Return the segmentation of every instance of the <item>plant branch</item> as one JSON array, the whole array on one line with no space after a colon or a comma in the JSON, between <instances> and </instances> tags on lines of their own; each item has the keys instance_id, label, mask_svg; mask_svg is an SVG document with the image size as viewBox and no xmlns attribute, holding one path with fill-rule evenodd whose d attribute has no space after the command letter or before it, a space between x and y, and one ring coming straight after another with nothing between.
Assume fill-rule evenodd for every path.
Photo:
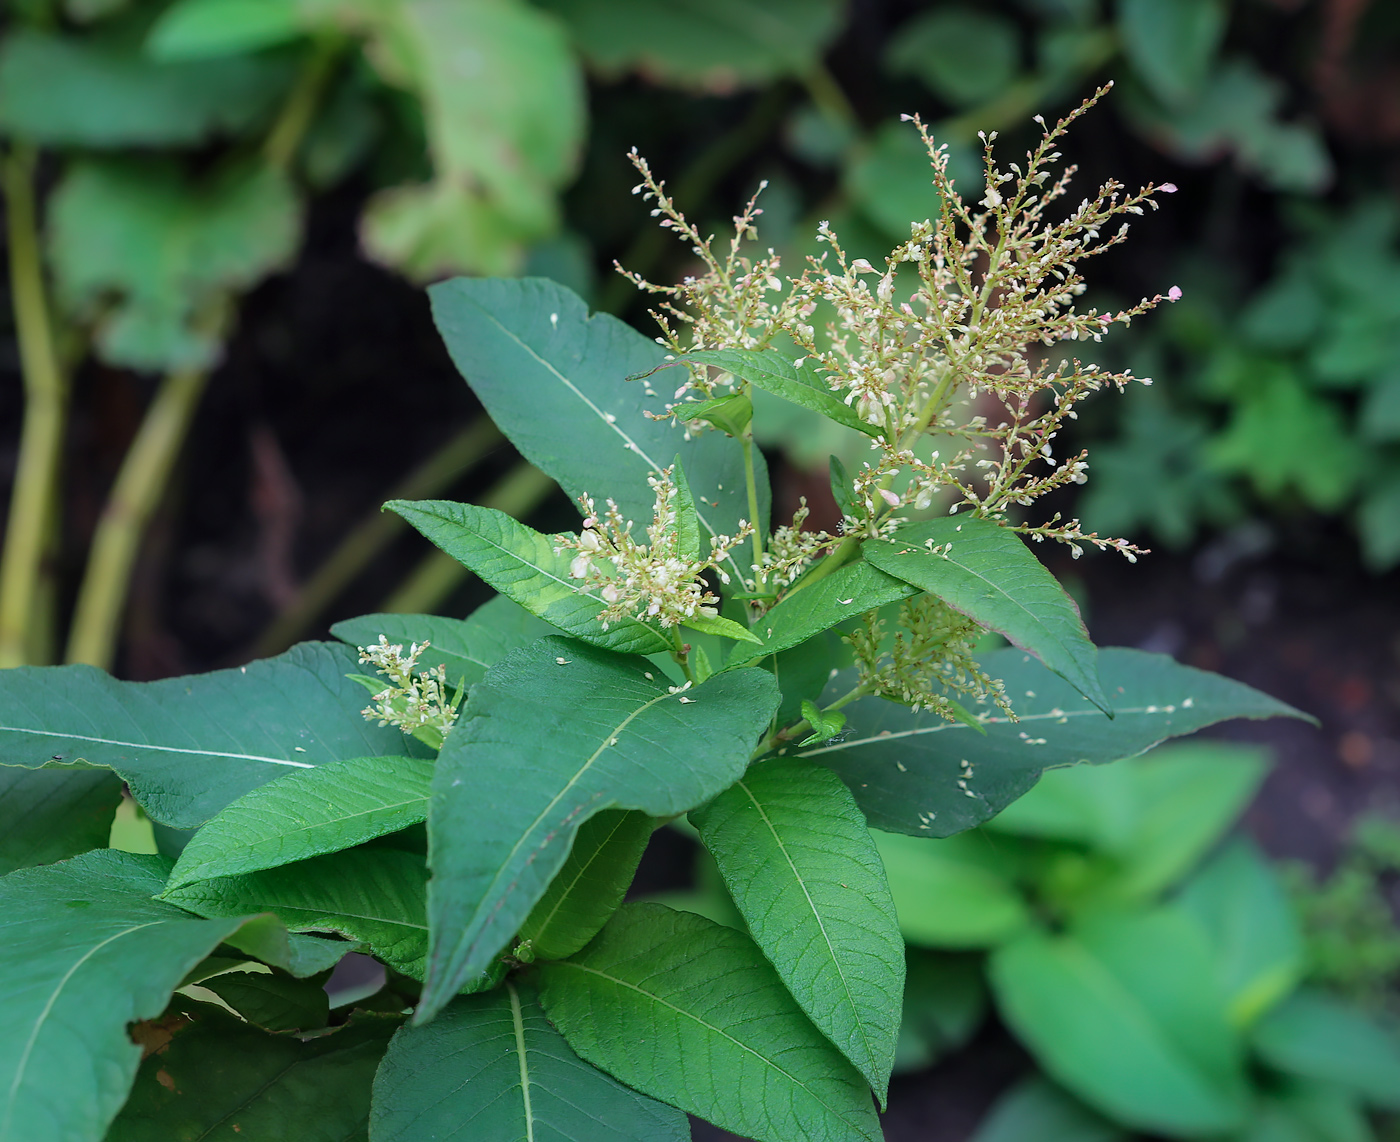
<instances>
[{"instance_id":1,"label":"plant branch","mask_svg":"<svg viewBox=\"0 0 1400 1142\"><path fill-rule=\"evenodd\" d=\"M342 38L328 35L317 40L264 143L263 156L268 165L283 172L290 167L313 120L343 45Z\"/></svg>"}]
</instances>

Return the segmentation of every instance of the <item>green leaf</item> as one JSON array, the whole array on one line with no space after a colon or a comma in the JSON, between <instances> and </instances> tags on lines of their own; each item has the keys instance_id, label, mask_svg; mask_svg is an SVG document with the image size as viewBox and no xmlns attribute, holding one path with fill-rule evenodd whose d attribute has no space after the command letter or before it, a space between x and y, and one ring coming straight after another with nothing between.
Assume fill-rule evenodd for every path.
<instances>
[{"instance_id":1,"label":"green leaf","mask_svg":"<svg viewBox=\"0 0 1400 1142\"><path fill-rule=\"evenodd\" d=\"M206 59L255 51L298 39L304 34L296 4L281 0L179 0L158 17L146 42L147 54L160 61Z\"/></svg>"},{"instance_id":2,"label":"green leaf","mask_svg":"<svg viewBox=\"0 0 1400 1142\"><path fill-rule=\"evenodd\" d=\"M1012 644L1035 655L1107 713L1110 709L1096 670L1096 650L1087 633L1076 605L1014 532L989 520L950 517L904 526L889 541L869 540L862 546L863 557L875 567L941 599L955 609L1007 638ZM946 548L945 554L933 554L935 547Z\"/></svg>"},{"instance_id":3,"label":"green leaf","mask_svg":"<svg viewBox=\"0 0 1400 1142\"><path fill-rule=\"evenodd\" d=\"M450 1138L469 1129L471 1137L486 1142L498 1139L608 1139L617 1142L682 1142L691 1136L684 1114L639 1094L579 1060L561 1034L551 1026L532 991L507 983L504 988L454 1001L427 1027L404 1027L394 1037L375 1080L371 1126L375 1142L415 1142L427 1138Z\"/></svg>"},{"instance_id":4,"label":"green leaf","mask_svg":"<svg viewBox=\"0 0 1400 1142\"><path fill-rule=\"evenodd\" d=\"M505 275L519 273L526 241L543 233L543 222L522 225L511 219L499 205L487 199L479 187L448 179L438 179L429 183L389 187L372 195L360 216L361 245L371 258L400 272L411 280L424 284L454 273Z\"/></svg>"},{"instance_id":5,"label":"green leaf","mask_svg":"<svg viewBox=\"0 0 1400 1142\"><path fill-rule=\"evenodd\" d=\"M574 959L541 966L542 1002L549 1017L580 1056L632 1087L757 1142L847 1142L852 1139L880 1140L881 1133L867 1083L800 1011L775 972L747 936L688 913L674 912L654 903L625 905L587 948Z\"/></svg>"},{"instance_id":6,"label":"green leaf","mask_svg":"<svg viewBox=\"0 0 1400 1142\"><path fill-rule=\"evenodd\" d=\"M1218 978L1226 995L1230 1020L1237 1028L1250 1025L1294 989L1303 974L1303 942L1297 918L1280 881L1259 850L1248 840L1237 839L1213 858L1184 888L1177 903L1203 925L1213 946Z\"/></svg>"},{"instance_id":7,"label":"green leaf","mask_svg":"<svg viewBox=\"0 0 1400 1142\"><path fill-rule=\"evenodd\" d=\"M129 1101L104 1142L171 1142L176 1139L250 1139L295 1138L309 1142L336 1142L365 1139L370 1109L370 1085L398 1019L358 1013L349 1024L313 1038L270 1034L214 1008L190 1004L172 1033L164 1019L160 1029L170 1040L143 1062Z\"/></svg>"},{"instance_id":8,"label":"green leaf","mask_svg":"<svg viewBox=\"0 0 1400 1142\"><path fill-rule=\"evenodd\" d=\"M197 881L249 873L347 849L381 835L395 832L426 819L433 764L427 760L403 757L351 758L292 773L254 789L225 808L195 834L180 854L167 886L169 891Z\"/></svg>"},{"instance_id":9,"label":"green leaf","mask_svg":"<svg viewBox=\"0 0 1400 1142\"><path fill-rule=\"evenodd\" d=\"M696 562L702 560L702 539L694 499L679 455L672 464L672 477L675 487L676 528L678 533L678 548L683 559Z\"/></svg>"},{"instance_id":10,"label":"green leaf","mask_svg":"<svg viewBox=\"0 0 1400 1142\"><path fill-rule=\"evenodd\" d=\"M784 75L803 76L820 61L823 49L842 27L843 7L834 0L677 0L663 5L641 0L547 0L544 6L567 22L573 39L592 64L612 74L632 67L672 85L728 90L738 84L762 84Z\"/></svg>"},{"instance_id":11,"label":"green leaf","mask_svg":"<svg viewBox=\"0 0 1400 1142\"><path fill-rule=\"evenodd\" d=\"M277 917L269 913L249 919L226 943L251 957L287 972L299 979L318 975L331 969L348 953L360 950L360 943L289 932Z\"/></svg>"},{"instance_id":12,"label":"green leaf","mask_svg":"<svg viewBox=\"0 0 1400 1142\"><path fill-rule=\"evenodd\" d=\"M1020 46L1017 26L1002 15L967 8L949 7L923 13L901 26L890 42L886 57L886 68L895 75L914 75L934 93L958 106L989 100L1006 90L1016 77L1020 62ZM924 217L937 212L926 210L916 217Z\"/></svg>"},{"instance_id":13,"label":"green leaf","mask_svg":"<svg viewBox=\"0 0 1400 1142\"><path fill-rule=\"evenodd\" d=\"M1203 88L1224 34L1228 17L1227 6L1219 0L1174 0L1166 4L1153 0L1118 0L1118 27L1125 53L1139 77L1164 104L1173 105L1189 104Z\"/></svg>"},{"instance_id":14,"label":"green leaf","mask_svg":"<svg viewBox=\"0 0 1400 1142\"><path fill-rule=\"evenodd\" d=\"M464 564L497 590L558 629L602 648L627 653L648 654L670 651L670 644L657 630L629 617L605 628L597 616L610 605L601 596L570 576L571 557L567 551L556 553L554 540L498 510L445 501L395 501L389 501L384 508L395 511L445 552Z\"/></svg>"},{"instance_id":15,"label":"green leaf","mask_svg":"<svg viewBox=\"0 0 1400 1142\"><path fill-rule=\"evenodd\" d=\"M519 929L519 938L530 943L536 960L562 959L574 954L587 944L622 902L658 821L637 811L605 810L582 822L567 859Z\"/></svg>"},{"instance_id":16,"label":"green leaf","mask_svg":"<svg viewBox=\"0 0 1400 1142\"><path fill-rule=\"evenodd\" d=\"M793 403L821 414L831 420L869 436L882 435L883 428L865 421L828 387L814 360L798 365L776 350L715 349L689 353L677 358L674 364L711 365L726 371L738 378Z\"/></svg>"},{"instance_id":17,"label":"green leaf","mask_svg":"<svg viewBox=\"0 0 1400 1142\"><path fill-rule=\"evenodd\" d=\"M423 751L396 729L378 727L362 718L363 691L344 675L354 670L355 655L337 644L305 643L280 656L232 669L147 683L121 682L90 666L0 670L0 764L39 768L50 762L78 761L115 770L151 818L178 829L194 829L246 792L294 769L306 769L345 757L392 755Z\"/></svg>"},{"instance_id":18,"label":"green leaf","mask_svg":"<svg viewBox=\"0 0 1400 1142\"><path fill-rule=\"evenodd\" d=\"M471 977L485 968L524 920L564 864L579 826L589 817L607 808L636 809L655 817L675 816L715 796L742 775L756 740L769 723L778 701L777 687L768 673L754 670L722 674L693 689L672 694L636 662L569 640L550 637L506 657L475 688L436 765L430 814L432 960L418 1019L425 1022Z\"/></svg>"},{"instance_id":19,"label":"green leaf","mask_svg":"<svg viewBox=\"0 0 1400 1142\"><path fill-rule=\"evenodd\" d=\"M655 501L645 477L659 473L678 452L695 498L700 525L710 534L734 535L749 514L741 442L716 433L703 433L687 441L678 426L646 418L646 408L660 412L664 402L647 396L643 384L624 385L623 378L652 368L663 360L662 347L606 313L590 316L583 301L566 288L545 279L505 280L456 279L430 289L435 320L454 361L494 421L528 460L559 482L571 498L586 493L615 500L624 519L650 521ZM751 521L762 534L768 530L769 484L760 453L754 450L760 519ZM731 554L729 572L742 580L741 567Z\"/></svg>"},{"instance_id":20,"label":"green leaf","mask_svg":"<svg viewBox=\"0 0 1400 1142\"><path fill-rule=\"evenodd\" d=\"M443 664L450 684L474 685L496 661L512 650L528 644L556 629L502 594L489 600L464 620L428 615L377 613L337 622L330 628L333 636L354 647L374 645L382 634L392 644L431 643L418 662L424 671Z\"/></svg>"},{"instance_id":21,"label":"green leaf","mask_svg":"<svg viewBox=\"0 0 1400 1142\"><path fill-rule=\"evenodd\" d=\"M95 322L98 354L108 363L149 370L208 368L221 353L221 332L206 314L228 292L243 292L291 260L299 245L301 224L299 200L287 176L264 164L226 168L204 183L192 184L175 164L166 162L108 160L74 162L50 199L50 254L58 299L79 318Z\"/></svg>"},{"instance_id":22,"label":"green leaf","mask_svg":"<svg viewBox=\"0 0 1400 1142\"><path fill-rule=\"evenodd\" d=\"M1042 1077L1036 1076L1020 1082L1000 1098L979 1126L969 1142L1121 1142L1128 1137L1124 1131Z\"/></svg>"},{"instance_id":23,"label":"green leaf","mask_svg":"<svg viewBox=\"0 0 1400 1142\"><path fill-rule=\"evenodd\" d=\"M247 1022L270 1031L312 1030L325 1027L329 1017L329 998L324 988L324 978L298 979L277 973L236 970L222 973L198 980L198 986L214 993Z\"/></svg>"},{"instance_id":24,"label":"green leaf","mask_svg":"<svg viewBox=\"0 0 1400 1142\"><path fill-rule=\"evenodd\" d=\"M834 773L806 764L775 761L754 766L730 789L691 815L753 937L803 1011L862 1073L884 1103L894 1057L904 979L904 948L882 862L853 798Z\"/></svg>"},{"instance_id":25,"label":"green leaf","mask_svg":"<svg viewBox=\"0 0 1400 1142\"><path fill-rule=\"evenodd\" d=\"M834 454L829 457L829 467L830 485L834 501L842 516L854 519L859 518L853 499L853 485L841 460Z\"/></svg>"},{"instance_id":26,"label":"green leaf","mask_svg":"<svg viewBox=\"0 0 1400 1142\"><path fill-rule=\"evenodd\" d=\"M748 628L737 622L718 615L710 616L698 614L683 623L683 628L694 630L746 643L761 644L761 640Z\"/></svg>"},{"instance_id":27,"label":"green leaf","mask_svg":"<svg viewBox=\"0 0 1400 1142\"><path fill-rule=\"evenodd\" d=\"M681 406L677 414L681 419L688 421L700 420L711 424L732 436L739 437L752 420L753 406L749 398L741 394L735 393L692 405Z\"/></svg>"},{"instance_id":28,"label":"green leaf","mask_svg":"<svg viewBox=\"0 0 1400 1142\"><path fill-rule=\"evenodd\" d=\"M1019 934L1031 924L1031 912L1013 880L1015 864L1004 851L987 844L984 837L918 838L878 832L873 835L885 868L897 910L900 929L910 944L943 949L969 949L995 946Z\"/></svg>"},{"instance_id":29,"label":"green leaf","mask_svg":"<svg viewBox=\"0 0 1400 1142\"><path fill-rule=\"evenodd\" d=\"M0 875L22 868L51 863L95 848L106 847L115 811L122 798L122 782L111 773L91 770L33 769L0 766Z\"/></svg>"},{"instance_id":30,"label":"green leaf","mask_svg":"<svg viewBox=\"0 0 1400 1142\"><path fill-rule=\"evenodd\" d=\"M241 925L242 917L213 921L195 918L177 908L150 899L161 888L169 864L162 858L100 849L54 865L11 873L0 881L0 1004L5 1009L6 1032L0 1039L0 1136L6 1142L68 1139L98 1142L126 1098L142 1052L126 1033L129 1023L158 1016L183 977Z\"/></svg>"},{"instance_id":31,"label":"green leaf","mask_svg":"<svg viewBox=\"0 0 1400 1142\"><path fill-rule=\"evenodd\" d=\"M981 1026L987 1013L988 999L980 957L935 953L909 948L906 952L906 983L894 1068L896 1074L925 1069L966 1045Z\"/></svg>"},{"instance_id":32,"label":"green leaf","mask_svg":"<svg viewBox=\"0 0 1400 1142\"><path fill-rule=\"evenodd\" d=\"M1225 1133L1243 1125L1246 1103L1241 1051L1225 1020L1223 999L1212 986L1211 953L1198 927L1189 918L1168 908L1150 913L1094 916L1061 937L1032 932L992 953L989 972L1002 1015L1051 1076L1106 1115L1133 1128L1172 1135Z\"/></svg>"},{"instance_id":33,"label":"green leaf","mask_svg":"<svg viewBox=\"0 0 1400 1142\"><path fill-rule=\"evenodd\" d=\"M424 976L428 939L425 905L427 873L420 855L384 848L350 850L250 874L206 880L165 892L162 898L199 915L211 918L271 911L289 931L335 932L364 943L372 953L394 969L419 980Z\"/></svg>"},{"instance_id":34,"label":"green leaf","mask_svg":"<svg viewBox=\"0 0 1400 1142\"><path fill-rule=\"evenodd\" d=\"M763 640L757 649L746 644L736 647L725 666L726 670L799 645L836 625L856 618L867 611L915 595L917 589L862 562L847 565L809 586L788 595L764 615L753 631Z\"/></svg>"},{"instance_id":35,"label":"green leaf","mask_svg":"<svg viewBox=\"0 0 1400 1142\"><path fill-rule=\"evenodd\" d=\"M841 732L846 723L846 716L839 711L834 711L830 714L824 714L813 702L803 699L801 706L803 718L814 731L798 745L804 746L827 741Z\"/></svg>"},{"instance_id":36,"label":"green leaf","mask_svg":"<svg viewBox=\"0 0 1400 1142\"><path fill-rule=\"evenodd\" d=\"M81 37L10 28L0 49L0 127L7 133L43 146L108 148L184 146L201 143L216 134L241 132L262 126L281 103L294 75L292 60L257 55L187 63L157 63L146 57L135 43L123 38Z\"/></svg>"},{"instance_id":37,"label":"green leaf","mask_svg":"<svg viewBox=\"0 0 1400 1142\"><path fill-rule=\"evenodd\" d=\"M974 707L986 733L880 699L863 699L846 706L847 732L841 740L802 750L799 754L834 769L848 783L872 827L917 836L948 836L987 821L1034 785L1043 769L1085 762L1099 764L1133 756L1171 737L1183 735L1234 717L1308 716L1240 683L1173 662L1170 658L1120 647L1101 650L1098 663L1117 713L1112 721L1031 656L1009 648L983 655L979 662L992 677L1002 679L1020 721L1012 722L994 708ZM843 676L832 684L838 694L849 688L851 681Z\"/></svg>"},{"instance_id":38,"label":"green leaf","mask_svg":"<svg viewBox=\"0 0 1400 1142\"><path fill-rule=\"evenodd\" d=\"M1384 1026L1367 1015L1319 993L1305 991L1294 994L1266 1015L1254 1028L1250 1045L1268 1065L1290 1075L1331 1084L1356 1094L1373 1106L1392 1110L1400 1109L1400 1037L1392 1026Z\"/></svg>"}]
</instances>

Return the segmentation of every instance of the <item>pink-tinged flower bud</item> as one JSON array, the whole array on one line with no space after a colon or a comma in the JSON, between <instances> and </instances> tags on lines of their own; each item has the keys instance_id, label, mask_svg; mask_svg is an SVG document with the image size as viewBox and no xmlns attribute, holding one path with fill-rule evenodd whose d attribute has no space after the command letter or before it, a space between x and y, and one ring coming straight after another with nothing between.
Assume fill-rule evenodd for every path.
<instances>
[{"instance_id":1,"label":"pink-tinged flower bud","mask_svg":"<svg viewBox=\"0 0 1400 1142\"><path fill-rule=\"evenodd\" d=\"M851 269L857 273L872 273L876 272L872 264L867 259L859 258L851 263Z\"/></svg>"},{"instance_id":2,"label":"pink-tinged flower bud","mask_svg":"<svg viewBox=\"0 0 1400 1142\"><path fill-rule=\"evenodd\" d=\"M1176 193L1178 189L1175 184L1169 182L1161 185L1159 188L1162 192L1170 194Z\"/></svg>"},{"instance_id":3,"label":"pink-tinged flower bud","mask_svg":"<svg viewBox=\"0 0 1400 1142\"><path fill-rule=\"evenodd\" d=\"M879 493L888 505L892 507L898 507L901 502L900 497L895 493L887 489L879 489Z\"/></svg>"},{"instance_id":4,"label":"pink-tinged flower bud","mask_svg":"<svg viewBox=\"0 0 1400 1142\"><path fill-rule=\"evenodd\" d=\"M1182 296L1182 291L1179 287L1174 285L1168 290L1167 299L1173 302L1180 300Z\"/></svg>"}]
</instances>

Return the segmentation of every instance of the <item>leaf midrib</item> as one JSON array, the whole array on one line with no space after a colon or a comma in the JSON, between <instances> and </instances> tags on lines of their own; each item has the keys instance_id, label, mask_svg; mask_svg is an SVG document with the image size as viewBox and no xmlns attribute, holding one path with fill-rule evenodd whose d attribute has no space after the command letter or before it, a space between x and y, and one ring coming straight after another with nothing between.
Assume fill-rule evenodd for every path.
<instances>
[{"instance_id":1,"label":"leaf midrib","mask_svg":"<svg viewBox=\"0 0 1400 1142\"><path fill-rule=\"evenodd\" d=\"M258 762L309 769L317 767L317 763L216 750L177 747L148 742L136 742L56 731L40 730L16 726L0 725L0 733L21 733L42 737L135 749L152 750L165 753Z\"/></svg>"}]
</instances>

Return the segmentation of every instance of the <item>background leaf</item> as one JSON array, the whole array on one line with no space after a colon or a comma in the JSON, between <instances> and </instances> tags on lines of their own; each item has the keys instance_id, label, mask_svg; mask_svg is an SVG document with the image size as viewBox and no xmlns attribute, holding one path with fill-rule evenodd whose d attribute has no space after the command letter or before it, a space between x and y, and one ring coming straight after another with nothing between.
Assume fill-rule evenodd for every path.
<instances>
[{"instance_id":1,"label":"background leaf","mask_svg":"<svg viewBox=\"0 0 1400 1142\"><path fill-rule=\"evenodd\" d=\"M988 997L980 959L974 956L933 953L911 948L906 951L906 984L894 1069L895 1074L924 1069L967 1044L984 1021L988 1007Z\"/></svg>"},{"instance_id":2,"label":"background leaf","mask_svg":"<svg viewBox=\"0 0 1400 1142\"><path fill-rule=\"evenodd\" d=\"M122 798L122 781L110 772L84 769L28 769L0 765L0 876L16 869L51 863L107 844L115 811Z\"/></svg>"},{"instance_id":3,"label":"background leaf","mask_svg":"<svg viewBox=\"0 0 1400 1142\"><path fill-rule=\"evenodd\" d=\"M194 829L244 793L295 768L307 768L340 758L425 752L396 729L377 727L359 715L365 701L364 689L344 676L356 670L355 654L335 644L306 643L280 656L233 669L147 683L120 682L89 666L10 669L0 674L0 764L38 768L51 761L80 760L115 770L130 787L135 798L155 820L178 829Z\"/></svg>"},{"instance_id":4,"label":"background leaf","mask_svg":"<svg viewBox=\"0 0 1400 1142\"><path fill-rule=\"evenodd\" d=\"M428 1027L407 1027L396 1033L374 1082L372 1129L375 1142L412 1142L431 1137L451 1137L465 1131L481 1142L519 1138L588 1140L605 1137L620 1142L681 1142L690 1138L689 1124L682 1113L635 1092L577 1058L561 1034L550 1025L532 991L508 982L503 988L453 1001Z\"/></svg>"},{"instance_id":5,"label":"background leaf","mask_svg":"<svg viewBox=\"0 0 1400 1142\"><path fill-rule=\"evenodd\" d=\"M127 1035L128 1023L158 1016L182 978L242 924L242 917L213 921L195 918L175 907L150 899L161 889L169 864L162 858L100 849L58 864L15 872L0 880L0 1002L6 1012L6 1031L0 1042L0 1141L23 1142L41 1139L68 1142L98 1142L126 1098L142 1052Z\"/></svg>"},{"instance_id":6,"label":"background leaf","mask_svg":"<svg viewBox=\"0 0 1400 1142\"><path fill-rule=\"evenodd\" d=\"M247 1022L269 1031L313 1030L325 1027L329 1016L329 997L323 985L330 972L319 973L307 979L298 979L278 972L235 970L200 979L197 986L215 994Z\"/></svg>"},{"instance_id":7,"label":"background leaf","mask_svg":"<svg viewBox=\"0 0 1400 1142\"><path fill-rule=\"evenodd\" d=\"M754 744L775 710L779 696L771 676L759 669L720 675L685 693L669 694L664 682L649 678L640 663L553 636L509 655L478 684L437 762L430 813L432 964L419 1019L430 1018L469 976L480 972L507 942L563 864L581 821L606 808L637 809L657 818L687 811L723 790L743 773Z\"/></svg>"},{"instance_id":8,"label":"background leaf","mask_svg":"<svg viewBox=\"0 0 1400 1142\"><path fill-rule=\"evenodd\" d=\"M1041 1077L1037 1076L1021 1081L1000 1098L977 1129L970 1142L1120 1142L1127 1134L1060 1088Z\"/></svg>"},{"instance_id":9,"label":"background leaf","mask_svg":"<svg viewBox=\"0 0 1400 1142\"><path fill-rule=\"evenodd\" d=\"M1002 679L1020 720L1015 723L979 704L973 708L987 733L879 699L862 699L844 708L849 720L845 738L797 753L834 769L847 782L872 827L919 836L948 836L987 821L1035 784L1041 769L1084 762L1096 764L1133 756L1164 740L1234 717L1307 716L1241 683L1176 663L1167 657L1124 648L1102 649L1098 663L1116 714L1112 721L1032 657L1010 648L989 653L979 660L992 677ZM840 694L852 683L844 676L830 684Z\"/></svg>"},{"instance_id":10,"label":"background leaf","mask_svg":"<svg viewBox=\"0 0 1400 1142\"><path fill-rule=\"evenodd\" d=\"M1190 102L1203 86L1224 33L1228 17L1226 5L1219 0L1173 0L1168 5L1149 0L1118 0L1118 27L1125 53L1139 76L1159 99L1172 106Z\"/></svg>"},{"instance_id":11,"label":"background leaf","mask_svg":"<svg viewBox=\"0 0 1400 1142\"><path fill-rule=\"evenodd\" d=\"M832 772L806 764L772 761L753 766L736 784L690 816L753 936L803 1011L863 1074L883 1102L893 1064L904 979L904 949L884 869L864 821L848 790Z\"/></svg>"},{"instance_id":12,"label":"background leaf","mask_svg":"<svg viewBox=\"0 0 1400 1142\"><path fill-rule=\"evenodd\" d=\"M688 913L675 912L655 904L627 904L577 958L540 966L544 1009L577 1053L630 1086L759 1142L879 1140L882 1136L866 1082L799 1010L770 965L747 936Z\"/></svg>"},{"instance_id":13,"label":"background leaf","mask_svg":"<svg viewBox=\"0 0 1400 1142\"><path fill-rule=\"evenodd\" d=\"M1355 1093L1373 1106L1400 1110L1400 1038L1393 1029L1329 997L1308 990L1293 995L1264 1017L1252 1032L1251 1045L1269 1066L1299 1078L1321 1081Z\"/></svg>"},{"instance_id":14,"label":"background leaf","mask_svg":"<svg viewBox=\"0 0 1400 1142\"><path fill-rule=\"evenodd\" d=\"M297 5L283 0L180 0L162 12L146 42L147 54L158 61L207 59L256 51L300 38L303 34Z\"/></svg>"},{"instance_id":15,"label":"background leaf","mask_svg":"<svg viewBox=\"0 0 1400 1142\"><path fill-rule=\"evenodd\" d=\"M997 13L950 6L923 12L900 27L898 35L892 39L885 59L892 74L915 76L940 97L958 106L989 100L1006 90L1017 76L1020 53L1019 35L1016 25ZM933 216L937 208L927 206L921 213L905 216L904 221Z\"/></svg>"}]
</instances>

